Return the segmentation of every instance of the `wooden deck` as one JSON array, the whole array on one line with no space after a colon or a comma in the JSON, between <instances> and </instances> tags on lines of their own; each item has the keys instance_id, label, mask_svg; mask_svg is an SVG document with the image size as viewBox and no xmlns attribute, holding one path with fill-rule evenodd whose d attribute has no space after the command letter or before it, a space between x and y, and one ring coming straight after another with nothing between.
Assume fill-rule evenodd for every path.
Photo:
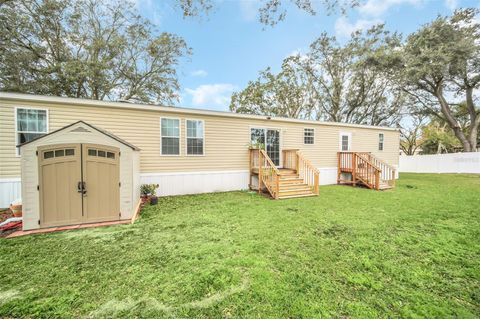
<instances>
[{"instance_id":1,"label":"wooden deck","mask_svg":"<svg viewBox=\"0 0 480 319\"><path fill-rule=\"evenodd\" d=\"M297 150L283 150L283 168L276 167L264 150L254 149L250 149L250 188L258 190L260 192L267 192L275 199L282 199L303 197L318 196L319 186L319 173L317 169ZM258 181L258 186L255 188L252 181L255 175Z\"/></svg>"}]
</instances>

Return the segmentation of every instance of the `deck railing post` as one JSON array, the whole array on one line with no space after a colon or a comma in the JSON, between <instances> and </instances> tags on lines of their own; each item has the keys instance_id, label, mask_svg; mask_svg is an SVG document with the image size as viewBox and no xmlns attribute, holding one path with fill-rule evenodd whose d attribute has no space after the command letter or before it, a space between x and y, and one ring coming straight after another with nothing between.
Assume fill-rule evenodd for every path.
<instances>
[{"instance_id":1,"label":"deck railing post","mask_svg":"<svg viewBox=\"0 0 480 319\"><path fill-rule=\"evenodd\" d=\"M319 174L317 171L314 176L314 193L318 195L319 193Z\"/></svg>"},{"instance_id":2,"label":"deck railing post","mask_svg":"<svg viewBox=\"0 0 480 319\"><path fill-rule=\"evenodd\" d=\"M261 193L262 181L262 174L263 174L262 170L263 162L262 164L263 159L262 158L262 154L260 150L258 153L259 162L258 169L258 192Z\"/></svg>"},{"instance_id":3,"label":"deck railing post","mask_svg":"<svg viewBox=\"0 0 480 319\"><path fill-rule=\"evenodd\" d=\"M379 184L380 182L380 175L378 170L376 170L375 173L375 184L376 184L375 186L376 190L379 190L380 186Z\"/></svg>"},{"instance_id":4,"label":"deck railing post","mask_svg":"<svg viewBox=\"0 0 480 319\"><path fill-rule=\"evenodd\" d=\"M279 195L279 176L278 174L274 174L276 175L276 184L275 195L275 199L278 199Z\"/></svg>"},{"instance_id":5,"label":"deck railing post","mask_svg":"<svg viewBox=\"0 0 480 319\"><path fill-rule=\"evenodd\" d=\"M356 172L357 168L356 157L356 153L351 153L352 159L352 178L353 186L356 186Z\"/></svg>"}]
</instances>

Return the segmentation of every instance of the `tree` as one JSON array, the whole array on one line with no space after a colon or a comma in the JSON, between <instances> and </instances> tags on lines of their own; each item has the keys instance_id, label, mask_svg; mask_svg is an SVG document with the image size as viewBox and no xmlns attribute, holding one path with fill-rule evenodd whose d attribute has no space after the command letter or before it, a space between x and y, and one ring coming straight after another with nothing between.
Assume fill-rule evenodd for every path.
<instances>
[{"instance_id":1,"label":"tree","mask_svg":"<svg viewBox=\"0 0 480 319\"><path fill-rule=\"evenodd\" d=\"M446 123L442 123L438 121L433 121L422 128L422 134L421 138L422 142L422 147L420 154L431 154L452 153L456 151L461 150L461 145L458 140L455 136L452 131Z\"/></svg>"},{"instance_id":2,"label":"tree","mask_svg":"<svg viewBox=\"0 0 480 319\"><path fill-rule=\"evenodd\" d=\"M316 15L315 4L320 4L326 11L328 15L337 10L344 14L350 8L358 6L364 0L320 0L316 1L312 0L260 0L258 10L260 23L269 26L274 26L285 19L287 14L288 6L292 6L310 15ZM184 17L195 17L207 14L214 8L214 4L212 0L175 0L177 5L180 7L183 12Z\"/></svg>"},{"instance_id":3,"label":"tree","mask_svg":"<svg viewBox=\"0 0 480 319\"><path fill-rule=\"evenodd\" d=\"M425 124L426 120L424 115L420 114L413 114L409 118L409 124L400 124L400 147L405 155L414 155L418 153L422 148L423 141L422 140L422 130Z\"/></svg>"},{"instance_id":4,"label":"tree","mask_svg":"<svg viewBox=\"0 0 480 319\"><path fill-rule=\"evenodd\" d=\"M104 100L131 100L141 102L170 103L177 98L178 84L176 69L181 57L189 54L190 50L183 39L173 34L167 33L157 34L153 24L137 15L131 2L118 0L103 2L99 0L19 0L6 2L0 8L0 37L2 44L0 51L0 90L9 91Z\"/></svg>"},{"instance_id":5,"label":"tree","mask_svg":"<svg viewBox=\"0 0 480 319\"><path fill-rule=\"evenodd\" d=\"M274 74L268 69L262 72L258 80L249 83L243 91L233 95L230 109L235 112L282 116L350 123L377 125L392 125L399 121L401 108L404 102L402 90L395 89L388 77L372 68L369 62L370 56L382 47L390 35L383 31L382 25L369 30L364 34L356 32L348 43L342 46L334 38L323 34L310 46L310 50L307 54L288 57L283 62L281 70L278 74Z\"/></svg>"},{"instance_id":6,"label":"tree","mask_svg":"<svg viewBox=\"0 0 480 319\"><path fill-rule=\"evenodd\" d=\"M230 110L239 113L295 118L311 118L314 111L314 102L311 89L308 88L308 82L305 77L305 73L298 71L298 65L292 56L284 60L281 70L278 74L273 74L269 68L261 72L258 79L250 82L244 90L240 92L234 92L231 99Z\"/></svg>"},{"instance_id":7,"label":"tree","mask_svg":"<svg viewBox=\"0 0 480 319\"><path fill-rule=\"evenodd\" d=\"M421 111L446 123L460 142L465 152L475 151L477 146L478 132L480 124L480 110L476 103L478 99L478 89L480 85L480 24L474 21L479 11L475 9L464 9L455 12L451 17L440 17L409 36L404 44L399 43L395 46L383 57L384 61L383 67L387 68L397 82L399 87L415 99ZM464 102L468 120L462 124L460 120L460 115L455 113L455 107L459 105Z\"/></svg>"},{"instance_id":8,"label":"tree","mask_svg":"<svg viewBox=\"0 0 480 319\"><path fill-rule=\"evenodd\" d=\"M393 125L399 122L401 108L404 103L404 96L401 91L397 89L387 75L377 72L369 63L371 56L384 47L391 37L398 37L383 30L383 25L372 27L364 33L358 31L352 34L351 39L343 46L338 43L335 37L329 37L323 33L310 47L310 52L302 64L312 86L317 104L319 118L328 121L375 125Z\"/></svg>"}]
</instances>

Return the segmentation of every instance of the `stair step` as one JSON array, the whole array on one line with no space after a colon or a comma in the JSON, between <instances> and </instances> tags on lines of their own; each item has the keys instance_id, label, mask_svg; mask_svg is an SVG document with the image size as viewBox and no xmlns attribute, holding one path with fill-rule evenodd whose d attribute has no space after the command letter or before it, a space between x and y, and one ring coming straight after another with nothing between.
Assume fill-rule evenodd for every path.
<instances>
[{"instance_id":1,"label":"stair step","mask_svg":"<svg viewBox=\"0 0 480 319\"><path fill-rule=\"evenodd\" d=\"M277 198L282 199L297 198L306 197L317 196L316 194L312 193L308 194L304 194L290 195L281 195Z\"/></svg>"},{"instance_id":2,"label":"stair step","mask_svg":"<svg viewBox=\"0 0 480 319\"><path fill-rule=\"evenodd\" d=\"M279 195L280 196L296 195L309 194L313 194L313 192L309 189L305 189L303 190L280 190Z\"/></svg>"},{"instance_id":3,"label":"stair step","mask_svg":"<svg viewBox=\"0 0 480 319\"><path fill-rule=\"evenodd\" d=\"M279 184L282 185L287 185L298 184L302 184L304 183L303 179L298 179L300 178L296 179L279 180Z\"/></svg>"},{"instance_id":4,"label":"stair step","mask_svg":"<svg viewBox=\"0 0 480 319\"><path fill-rule=\"evenodd\" d=\"M305 184L294 184L290 185L281 185L280 187L280 191L284 191L301 190L309 190L313 189L309 186Z\"/></svg>"},{"instance_id":5,"label":"stair step","mask_svg":"<svg viewBox=\"0 0 480 319\"><path fill-rule=\"evenodd\" d=\"M312 191L312 189L307 185L298 187L294 185L293 186L285 187L280 187L280 193L289 192L299 192L308 191Z\"/></svg>"}]
</instances>

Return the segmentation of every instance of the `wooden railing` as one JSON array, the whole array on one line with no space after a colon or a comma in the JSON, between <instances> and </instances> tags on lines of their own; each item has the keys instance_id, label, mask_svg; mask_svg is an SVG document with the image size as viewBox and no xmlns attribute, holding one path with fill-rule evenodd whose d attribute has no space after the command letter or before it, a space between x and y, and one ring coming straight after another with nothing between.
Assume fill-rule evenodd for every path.
<instances>
[{"instance_id":1,"label":"wooden railing","mask_svg":"<svg viewBox=\"0 0 480 319\"><path fill-rule=\"evenodd\" d=\"M368 152L338 152L338 181L340 181L340 176L341 172L350 172L352 175L352 183L355 183L356 179L359 179L366 184L369 188L379 189L381 182L385 183L393 187L395 184L396 171L393 167Z\"/></svg>"},{"instance_id":2,"label":"wooden railing","mask_svg":"<svg viewBox=\"0 0 480 319\"><path fill-rule=\"evenodd\" d=\"M367 187L378 190L380 187L380 178L381 170L369 161L364 154L355 153L353 154L354 164L355 168L352 173L354 182L357 179L361 180Z\"/></svg>"},{"instance_id":3,"label":"wooden railing","mask_svg":"<svg viewBox=\"0 0 480 319\"><path fill-rule=\"evenodd\" d=\"M259 157L258 155L259 160L258 173L259 192L263 191L262 190L262 185L264 185L269 192L273 198L278 199L279 193L279 172L277 168L270 158L264 150L259 150Z\"/></svg>"},{"instance_id":4,"label":"wooden railing","mask_svg":"<svg viewBox=\"0 0 480 319\"><path fill-rule=\"evenodd\" d=\"M319 172L317 168L297 149L287 149L283 151L283 168L287 169L291 169L296 171L300 178L302 178L306 184L310 186L315 194L319 194Z\"/></svg>"},{"instance_id":5,"label":"wooden railing","mask_svg":"<svg viewBox=\"0 0 480 319\"><path fill-rule=\"evenodd\" d=\"M307 159L304 156L301 152L297 151L297 174L299 174L299 177L303 179L305 183L311 187L314 194L319 194L319 172L317 168Z\"/></svg>"},{"instance_id":6,"label":"wooden railing","mask_svg":"<svg viewBox=\"0 0 480 319\"><path fill-rule=\"evenodd\" d=\"M294 170L298 170L298 165L297 167L298 159L298 154L297 156L298 149L284 149L283 151L282 149L283 161L283 168L288 169Z\"/></svg>"},{"instance_id":7,"label":"wooden railing","mask_svg":"<svg viewBox=\"0 0 480 319\"><path fill-rule=\"evenodd\" d=\"M393 187L395 186L396 176L396 172L395 168L370 153L366 153L367 158L370 162L381 170L381 174L380 179L384 182Z\"/></svg>"}]
</instances>

